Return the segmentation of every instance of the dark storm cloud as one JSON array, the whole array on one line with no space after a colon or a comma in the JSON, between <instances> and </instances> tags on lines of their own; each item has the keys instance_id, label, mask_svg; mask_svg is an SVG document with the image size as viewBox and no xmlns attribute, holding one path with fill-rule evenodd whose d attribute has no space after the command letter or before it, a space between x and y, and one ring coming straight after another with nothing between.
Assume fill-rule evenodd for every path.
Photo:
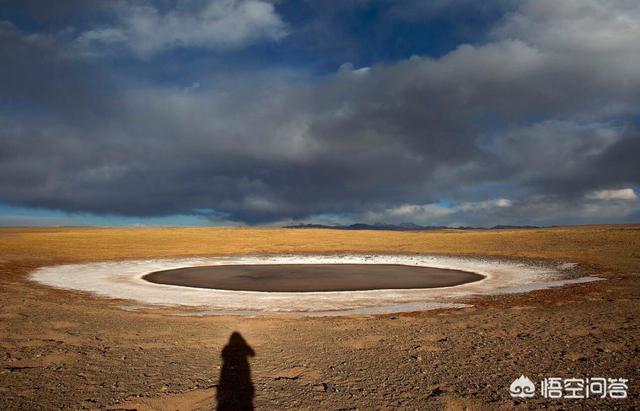
<instances>
[{"instance_id":1,"label":"dark storm cloud","mask_svg":"<svg viewBox=\"0 0 640 411\"><path fill-rule=\"evenodd\" d=\"M519 0L499 0L480 2L472 0L434 0L428 1L414 0L387 1L391 6L391 14L397 17L412 20L421 20L425 19L429 20L446 16L458 16L463 15L470 19L477 20L493 18L497 15L514 10L523 1Z\"/></svg>"},{"instance_id":2,"label":"dark storm cloud","mask_svg":"<svg viewBox=\"0 0 640 411\"><path fill-rule=\"evenodd\" d=\"M638 151L640 136L631 124L640 104L640 14L637 7L623 1L605 11L596 0L573 5L548 1L529 2L492 29L487 44L462 46L441 58L415 57L394 63L357 69L347 64L331 76L315 78L302 72L265 70L254 73L217 73L186 88L110 78L101 57L87 56L87 43L77 42L87 31L64 37L28 34L5 22L0 27L0 46L11 65L0 65L0 201L12 204L75 211L136 216L206 213L210 208L230 219L253 223L307 218L328 213L344 213L367 219L472 223L542 221L552 212L560 221L575 221L564 210L573 206L580 218L601 215L626 219L639 205L626 191L602 194L602 190L622 190L640 184L639 167L632 153ZM499 194L474 190L478 187L503 184L506 188ZM457 201L454 206L444 207L433 204L444 197Z\"/></svg>"},{"instance_id":3,"label":"dark storm cloud","mask_svg":"<svg viewBox=\"0 0 640 411\"><path fill-rule=\"evenodd\" d=\"M2 5L4 10L20 17L27 17L32 18L39 22L65 21L82 13L92 12L93 13L104 11L110 2L106 2L99 0L58 0L54 2L35 0L3 0Z\"/></svg>"},{"instance_id":4,"label":"dark storm cloud","mask_svg":"<svg viewBox=\"0 0 640 411\"><path fill-rule=\"evenodd\" d=\"M624 131L620 139L607 148L605 152L595 160L591 169L594 176L602 176L604 181L616 181L622 184L629 185L637 184L640 180L640 168L638 165L638 157L637 153L640 153L640 129L637 127L631 127Z\"/></svg>"},{"instance_id":5,"label":"dark storm cloud","mask_svg":"<svg viewBox=\"0 0 640 411\"><path fill-rule=\"evenodd\" d=\"M0 97L8 109L15 109L14 114L19 114L21 110L28 113L36 113L45 112L70 122L89 120L92 114L99 113L105 115L112 105L111 96L112 85L108 77L94 69L91 65L78 60L69 54L52 38L35 34L27 35L20 32L11 22L0 22L0 48L3 54L3 63L0 67Z\"/></svg>"}]
</instances>

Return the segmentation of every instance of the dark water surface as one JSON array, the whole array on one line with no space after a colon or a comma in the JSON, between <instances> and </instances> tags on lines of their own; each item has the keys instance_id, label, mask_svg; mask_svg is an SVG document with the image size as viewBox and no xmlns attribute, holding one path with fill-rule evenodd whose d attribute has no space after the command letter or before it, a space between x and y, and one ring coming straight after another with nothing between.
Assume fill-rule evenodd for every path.
<instances>
[{"instance_id":1,"label":"dark water surface","mask_svg":"<svg viewBox=\"0 0 640 411\"><path fill-rule=\"evenodd\" d=\"M190 267L153 272L142 278L153 283L191 287L243 291L286 292L342 291L389 289L432 288L458 285L479 280L485 277L479 274L464 271L390 264L284 264L270 265L227 265Z\"/></svg>"}]
</instances>

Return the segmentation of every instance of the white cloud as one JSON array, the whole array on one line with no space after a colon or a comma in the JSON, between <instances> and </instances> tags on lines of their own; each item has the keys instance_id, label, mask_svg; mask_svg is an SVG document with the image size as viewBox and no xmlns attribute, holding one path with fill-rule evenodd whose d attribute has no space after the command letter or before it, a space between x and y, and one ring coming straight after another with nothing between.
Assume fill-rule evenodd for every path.
<instances>
[{"instance_id":1,"label":"white cloud","mask_svg":"<svg viewBox=\"0 0 640 411\"><path fill-rule=\"evenodd\" d=\"M525 2L516 12L511 14L504 22L493 30L493 35L498 38L521 39L528 43L544 49L565 52L583 51L588 52L611 52L639 50L640 24L640 11L637 0L536 0Z\"/></svg>"},{"instance_id":2,"label":"white cloud","mask_svg":"<svg viewBox=\"0 0 640 411\"><path fill-rule=\"evenodd\" d=\"M588 199L599 200L637 200L639 197L632 188L625 188L623 189L601 190L592 192L586 195Z\"/></svg>"},{"instance_id":3,"label":"white cloud","mask_svg":"<svg viewBox=\"0 0 640 411\"><path fill-rule=\"evenodd\" d=\"M464 221L464 218L460 219L458 218L466 214L483 213L491 213L497 210L511 207L513 202L509 199L503 198L489 200L472 202L463 202L449 206L442 205L437 203L421 204L406 204L395 207L389 208L378 213L369 213L366 218L369 222L388 222L392 223L413 222L424 224L436 224L455 225ZM454 219L459 219L459 222L453 223Z\"/></svg>"},{"instance_id":4,"label":"white cloud","mask_svg":"<svg viewBox=\"0 0 640 411\"><path fill-rule=\"evenodd\" d=\"M435 204L425 204L421 205L409 204L399 206L388 209L385 213L394 218L399 218L408 219L409 221L435 218L440 218L448 216L454 212L455 209Z\"/></svg>"},{"instance_id":5,"label":"white cloud","mask_svg":"<svg viewBox=\"0 0 640 411\"><path fill-rule=\"evenodd\" d=\"M424 225L467 226L524 225L578 224L597 223L618 223L628 221L636 221L640 211L640 198L632 189L628 189L594 191L584 198L574 201L552 196L540 195L517 200L503 198L476 202L463 202L449 206L434 203L428 204L407 204L386 209L376 213L371 212L364 215L363 220L372 223L382 222L395 223L411 222Z\"/></svg>"},{"instance_id":6,"label":"white cloud","mask_svg":"<svg viewBox=\"0 0 640 411\"><path fill-rule=\"evenodd\" d=\"M199 47L211 49L236 49L261 40L278 40L286 36L286 27L271 3L260 0L210 0L200 7L193 7L186 9L179 8L163 11L146 2L132 2L116 3L114 9L116 20L113 25L95 28L82 33L76 39L77 44L90 51L106 47L116 46L128 48L138 55L145 56L178 47Z\"/></svg>"},{"instance_id":7,"label":"white cloud","mask_svg":"<svg viewBox=\"0 0 640 411\"><path fill-rule=\"evenodd\" d=\"M467 202L463 203L456 207L456 209L467 211L483 210L487 209L500 208L510 207L512 204L511 200L503 198L489 200L478 202Z\"/></svg>"}]
</instances>

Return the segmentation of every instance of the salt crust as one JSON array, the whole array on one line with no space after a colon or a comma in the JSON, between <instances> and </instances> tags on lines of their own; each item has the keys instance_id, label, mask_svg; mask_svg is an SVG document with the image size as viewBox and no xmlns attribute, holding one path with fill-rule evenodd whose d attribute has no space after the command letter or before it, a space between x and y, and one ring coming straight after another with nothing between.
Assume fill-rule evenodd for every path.
<instances>
[{"instance_id":1,"label":"salt crust","mask_svg":"<svg viewBox=\"0 0 640 411\"><path fill-rule=\"evenodd\" d=\"M108 298L133 300L146 305L200 307L200 315L232 315L287 314L311 316L322 316L364 314L378 314L446 308L455 308L469 306L465 302L473 296L519 293L584 282L600 280L596 277L563 279L565 270L572 268L572 264L546 265L529 264L492 259L422 255L279 255L140 260L132 260L51 266L39 268L31 274L31 279L42 284L58 288L84 291ZM325 292L262 292L203 289L151 283L141 278L147 274L156 271L195 266L222 265L236 265L240 264L399 264L476 272L486 277L482 280L456 286L426 289L382 290Z\"/></svg>"}]
</instances>

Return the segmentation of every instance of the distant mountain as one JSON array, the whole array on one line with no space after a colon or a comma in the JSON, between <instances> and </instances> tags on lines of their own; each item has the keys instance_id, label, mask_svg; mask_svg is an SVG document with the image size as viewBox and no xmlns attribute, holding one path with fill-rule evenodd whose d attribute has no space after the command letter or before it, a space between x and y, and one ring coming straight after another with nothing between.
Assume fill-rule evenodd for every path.
<instances>
[{"instance_id":1,"label":"distant mountain","mask_svg":"<svg viewBox=\"0 0 640 411\"><path fill-rule=\"evenodd\" d=\"M540 228L539 226L525 225L496 225L490 228L493 229L535 229Z\"/></svg>"},{"instance_id":2,"label":"distant mountain","mask_svg":"<svg viewBox=\"0 0 640 411\"><path fill-rule=\"evenodd\" d=\"M427 230L447 228L443 226L423 226L411 223L391 224L387 224L377 223L373 224L359 223L348 225L334 225L336 226L317 224L302 224L285 226L284 228L322 228L329 229L352 230L379 230L402 231L410 231Z\"/></svg>"},{"instance_id":3,"label":"distant mountain","mask_svg":"<svg viewBox=\"0 0 640 411\"><path fill-rule=\"evenodd\" d=\"M328 229L349 230L378 230L401 231L419 231L428 230L447 229L470 230L487 229L484 227L460 226L456 227L438 226L424 226L412 223L406 222L405 223L395 224L373 223L375 224L357 223L349 225L336 225L310 224L301 224L284 226L283 228L293 228L297 229L314 228ZM509 225L497 225L488 229L529 229L541 228L537 226L521 225L523 226Z\"/></svg>"}]
</instances>

